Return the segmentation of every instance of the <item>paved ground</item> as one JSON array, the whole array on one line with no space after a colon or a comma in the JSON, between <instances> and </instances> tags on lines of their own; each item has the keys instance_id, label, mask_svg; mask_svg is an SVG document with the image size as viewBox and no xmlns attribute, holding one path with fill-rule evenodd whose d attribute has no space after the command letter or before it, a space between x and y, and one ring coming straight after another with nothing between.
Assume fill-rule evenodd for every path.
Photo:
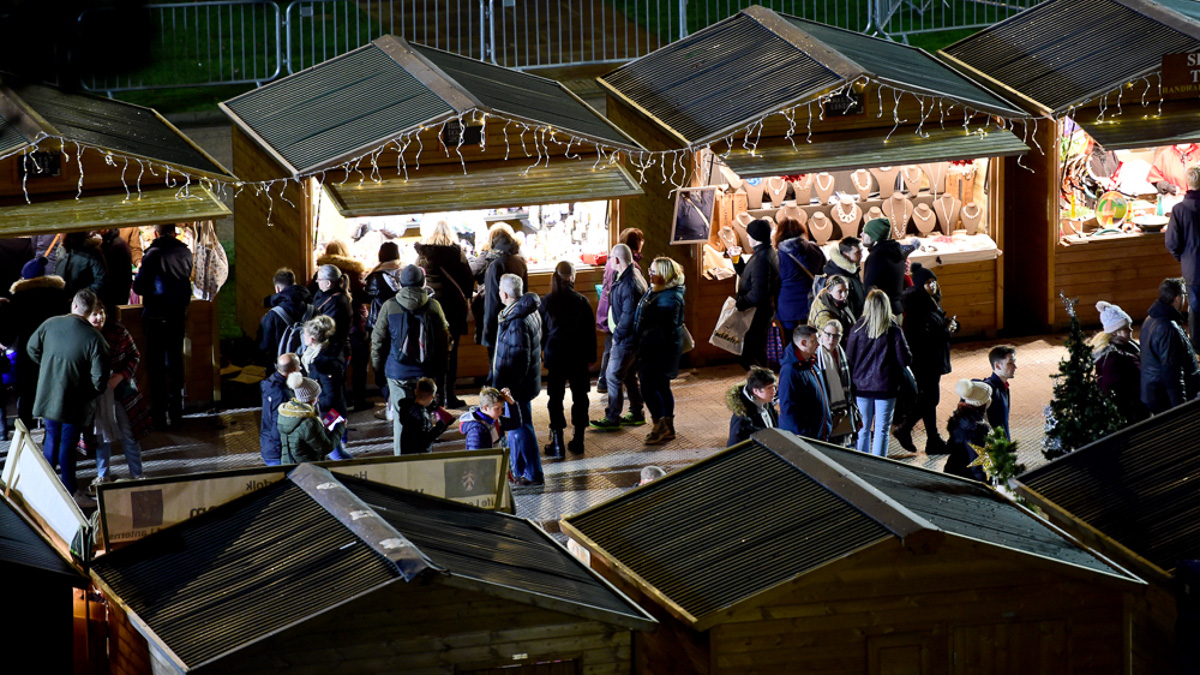
<instances>
[{"instance_id":1,"label":"paved ground","mask_svg":"<svg viewBox=\"0 0 1200 675\"><path fill-rule=\"evenodd\" d=\"M545 461L546 485L514 489L517 514L544 523L550 530L557 530L556 519L600 503L637 484L641 468L652 463L672 471L724 449L730 415L724 405L724 393L744 376L736 364L684 371L675 383L677 440L663 446L647 447L641 444L649 426L606 433L588 432L587 452L582 457ZM188 416L179 432L152 435L145 443L144 459L146 475L156 477L259 465L257 408ZM1064 353L1062 335L1016 340L1018 370L1013 385L1012 431L1023 461L1030 469L1045 462L1040 453L1043 425L1042 410L1051 397L1051 377ZM988 374L987 352L997 341L956 344L952 356L955 373L943 379L943 394L938 416L943 426L957 400L952 388L959 377L981 377ZM391 452L390 425L365 412L351 416L351 451L360 455L385 455ZM946 458L903 453L893 438L891 450L893 458L938 469ZM540 442L545 442L548 419L544 394L532 404ZM434 451L462 450L462 438L456 431L447 433ZM84 459L78 465L79 484L86 485L95 475L95 460ZM592 417L603 415L603 397L593 391L589 396ZM118 477L126 473L124 458L113 458ZM919 448L924 446L920 424L914 434ZM473 404L475 397L463 390L458 393ZM7 443L0 443L0 450L7 453Z\"/></svg>"}]
</instances>

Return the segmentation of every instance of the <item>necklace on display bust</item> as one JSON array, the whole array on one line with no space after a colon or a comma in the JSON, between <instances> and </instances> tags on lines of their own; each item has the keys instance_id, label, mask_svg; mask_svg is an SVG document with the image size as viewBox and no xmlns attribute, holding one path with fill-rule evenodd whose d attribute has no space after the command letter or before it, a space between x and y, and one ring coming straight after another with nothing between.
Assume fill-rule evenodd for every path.
<instances>
[{"instance_id":1,"label":"necklace on display bust","mask_svg":"<svg viewBox=\"0 0 1200 675\"><path fill-rule=\"evenodd\" d=\"M921 168L929 179L929 184L931 192L935 195L945 192L945 181L948 164L947 162L934 162L921 165Z\"/></svg>"},{"instance_id":2,"label":"necklace on display bust","mask_svg":"<svg viewBox=\"0 0 1200 675\"><path fill-rule=\"evenodd\" d=\"M919 193L921 186L922 171L919 166L912 165L901 168L901 182L903 191L914 196Z\"/></svg>"},{"instance_id":3,"label":"necklace on display bust","mask_svg":"<svg viewBox=\"0 0 1200 675\"><path fill-rule=\"evenodd\" d=\"M813 212L808 222L809 233L813 240L817 245L821 246L829 241L833 232L833 224L823 211L818 210Z\"/></svg>"},{"instance_id":4,"label":"necklace on display bust","mask_svg":"<svg viewBox=\"0 0 1200 675\"><path fill-rule=\"evenodd\" d=\"M879 195L881 199L886 199L892 196L895 189L896 177L901 169L894 167L880 167L868 169L869 171L876 180L879 188Z\"/></svg>"},{"instance_id":5,"label":"necklace on display bust","mask_svg":"<svg viewBox=\"0 0 1200 675\"><path fill-rule=\"evenodd\" d=\"M871 191L871 184L872 180L870 172L863 169L857 169L851 175L851 180L861 201L865 201L868 197Z\"/></svg>"},{"instance_id":6,"label":"necklace on display bust","mask_svg":"<svg viewBox=\"0 0 1200 675\"><path fill-rule=\"evenodd\" d=\"M758 209L762 208L762 203L765 187L765 181L760 178L749 178L743 180L743 187L746 191L749 209Z\"/></svg>"},{"instance_id":7,"label":"necklace on display bust","mask_svg":"<svg viewBox=\"0 0 1200 675\"><path fill-rule=\"evenodd\" d=\"M862 209L847 195L843 195L831 210L831 214L837 222L842 233L842 237L853 236L857 236L858 232L858 226L862 219Z\"/></svg>"},{"instance_id":8,"label":"necklace on display bust","mask_svg":"<svg viewBox=\"0 0 1200 675\"><path fill-rule=\"evenodd\" d=\"M912 216L914 209L913 202L903 194L896 192L889 199L884 201L881 207L883 215L888 219L892 227L893 238L898 240L903 238L907 231L907 225Z\"/></svg>"},{"instance_id":9,"label":"necklace on display bust","mask_svg":"<svg viewBox=\"0 0 1200 675\"><path fill-rule=\"evenodd\" d=\"M798 180L792 183L795 196L795 203L799 206L808 205L811 201L811 191L814 180L814 175L810 173L804 175Z\"/></svg>"},{"instance_id":10,"label":"necklace on display bust","mask_svg":"<svg viewBox=\"0 0 1200 675\"><path fill-rule=\"evenodd\" d=\"M775 214L775 222L781 222L786 218L790 218L796 220L803 225L807 219L807 212L794 205L788 205L779 209Z\"/></svg>"},{"instance_id":11,"label":"necklace on display bust","mask_svg":"<svg viewBox=\"0 0 1200 675\"><path fill-rule=\"evenodd\" d=\"M981 208L976 204L972 202L963 205L960 212L962 222L966 230L967 234L972 235L980 232L980 223L983 214Z\"/></svg>"},{"instance_id":12,"label":"necklace on display bust","mask_svg":"<svg viewBox=\"0 0 1200 675\"><path fill-rule=\"evenodd\" d=\"M819 203L824 204L829 203L834 191L834 186L835 180L834 176L828 173L818 173L814 181Z\"/></svg>"},{"instance_id":13,"label":"necklace on display bust","mask_svg":"<svg viewBox=\"0 0 1200 675\"><path fill-rule=\"evenodd\" d=\"M787 182L782 178L771 177L766 180L766 184L767 190L771 204L777 208L782 205L787 188Z\"/></svg>"},{"instance_id":14,"label":"necklace on display bust","mask_svg":"<svg viewBox=\"0 0 1200 675\"><path fill-rule=\"evenodd\" d=\"M937 222L935 214L928 204L922 203L915 207L912 218L920 236L927 237L933 232Z\"/></svg>"},{"instance_id":15,"label":"necklace on display bust","mask_svg":"<svg viewBox=\"0 0 1200 675\"><path fill-rule=\"evenodd\" d=\"M934 201L934 210L939 224L943 233L947 236L951 235L958 221L961 204L957 198L949 194L943 194Z\"/></svg>"}]
</instances>

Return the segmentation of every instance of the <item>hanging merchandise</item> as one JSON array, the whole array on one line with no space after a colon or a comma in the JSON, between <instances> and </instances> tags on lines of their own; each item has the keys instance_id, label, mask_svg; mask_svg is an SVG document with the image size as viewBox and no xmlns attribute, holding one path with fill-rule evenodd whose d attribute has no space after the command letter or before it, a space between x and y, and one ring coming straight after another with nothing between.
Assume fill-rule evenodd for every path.
<instances>
[{"instance_id":1,"label":"hanging merchandise","mask_svg":"<svg viewBox=\"0 0 1200 675\"><path fill-rule=\"evenodd\" d=\"M191 226L195 233L193 253L194 257L193 273L194 295L198 300L215 300L221 288L228 279L229 267L226 251L217 237L213 221L199 221Z\"/></svg>"}]
</instances>

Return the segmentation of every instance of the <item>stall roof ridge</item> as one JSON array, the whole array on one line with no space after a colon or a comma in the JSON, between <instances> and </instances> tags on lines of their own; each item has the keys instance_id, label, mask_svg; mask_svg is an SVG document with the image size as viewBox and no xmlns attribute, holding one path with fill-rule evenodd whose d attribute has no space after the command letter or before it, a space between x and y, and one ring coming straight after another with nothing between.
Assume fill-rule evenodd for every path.
<instances>
[{"instance_id":1,"label":"stall roof ridge","mask_svg":"<svg viewBox=\"0 0 1200 675\"><path fill-rule=\"evenodd\" d=\"M563 529L651 596L702 631L719 612L745 603L775 587L895 537L912 550L936 550L945 540L966 539L997 549L998 554L1018 553L1068 573L1098 574L1130 584L1143 582L1088 550L1058 530L979 483L843 449L777 430L768 430L696 464L563 520ZM972 523L970 517L990 518L993 522ZM723 573L711 574L715 564Z\"/></svg>"},{"instance_id":2,"label":"stall roof ridge","mask_svg":"<svg viewBox=\"0 0 1200 675\"><path fill-rule=\"evenodd\" d=\"M1180 560L1200 559L1200 490L1195 486L1200 479L1200 401L1194 400L1104 437L1018 477L1018 489L1040 504L1048 504L1091 528L1169 576Z\"/></svg>"},{"instance_id":3,"label":"stall roof ridge","mask_svg":"<svg viewBox=\"0 0 1200 675\"><path fill-rule=\"evenodd\" d=\"M1027 113L938 57L914 47L813 22L756 5L615 69L598 80L608 91L662 127L676 141L684 145L715 141L769 114L799 105L864 77L890 87L925 96L943 96L980 111L1010 117L1026 117ZM746 69L753 69L754 78L746 78Z\"/></svg>"},{"instance_id":4,"label":"stall roof ridge","mask_svg":"<svg viewBox=\"0 0 1200 675\"><path fill-rule=\"evenodd\" d=\"M655 621L526 520L332 473L315 465L302 464L280 481L95 559L91 573L135 618L135 623L182 667L190 669L212 663L283 630L304 623L347 602L401 581L430 580L467 587L481 592L629 627L650 628ZM524 563L557 568L549 571L530 570L524 575L510 571ZM485 529L502 522L502 534L480 545ZM209 629L218 622L230 629L216 634Z\"/></svg>"},{"instance_id":5,"label":"stall roof ridge","mask_svg":"<svg viewBox=\"0 0 1200 675\"><path fill-rule=\"evenodd\" d=\"M233 179L231 173L154 109L130 103L66 89L54 85L26 80L8 73L0 74L0 153L7 154L35 144L46 137L60 138L83 147L172 166L182 173L194 173L221 180Z\"/></svg>"},{"instance_id":6,"label":"stall roof ridge","mask_svg":"<svg viewBox=\"0 0 1200 675\"><path fill-rule=\"evenodd\" d=\"M536 125L547 125L603 145L639 149L634 141L558 82L409 42L395 35L385 35L366 45L223 102L218 106L295 177L352 159L406 133L453 120L473 110L504 115Z\"/></svg>"},{"instance_id":7,"label":"stall roof ridge","mask_svg":"<svg viewBox=\"0 0 1200 675\"><path fill-rule=\"evenodd\" d=\"M0 498L0 567L13 566L36 570L61 578L75 587L83 587L87 584L84 575L63 556L46 538L36 526L5 496Z\"/></svg>"},{"instance_id":8,"label":"stall roof ridge","mask_svg":"<svg viewBox=\"0 0 1200 675\"><path fill-rule=\"evenodd\" d=\"M1047 0L982 30L941 50L944 54L1029 99L1048 112L1058 116L1161 68L1162 54L1200 51L1200 3L1193 0Z\"/></svg>"}]
</instances>

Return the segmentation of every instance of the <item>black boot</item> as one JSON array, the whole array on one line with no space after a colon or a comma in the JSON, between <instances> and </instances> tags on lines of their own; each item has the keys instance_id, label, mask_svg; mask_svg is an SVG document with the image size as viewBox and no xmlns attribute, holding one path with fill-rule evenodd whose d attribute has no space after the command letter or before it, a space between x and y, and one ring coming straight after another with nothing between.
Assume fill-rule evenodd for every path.
<instances>
[{"instance_id":1,"label":"black boot","mask_svg":"<svg viewBox=\"0 0 1200 675\"><path fill-rule=\"evenodd\" d=\"M584 443L585 435L584 431L585 427L577 427L575 429L574 435L567 448L569 452L576 455L582 455L585 451Z\"/></svg>"},{"instance_id":2,"label":"black boot","mask_svg":"<svg viewBox=\"0 0 1200 675\"><path fill-rule=\"evenodd\" d=\"M900 426L895 429L893 433L894 436L905 451L915 454L918 452L913 441L910 427Z\"/></svg>"},{"instance_id":3,"label":"black boot","mask_svg":"<svg viewBox=\"0 0 1200 675\"><path fill-rule=\"evenodd\" d=\"M934 435L928 438L926 443L925 452L928 455L942 455L949 454L950 451L944 440L939 436Z\"/></svg>"},{"instance_id":4,"label":"black boot","mask_svg":"<svg viewBox=\"0 0 1200 675\"><path fill-rule=\"evenodd\" d=\"M544 446L544 451L546 456L552 458L560 458L564 457L564 449L565 451L563 430L559 429L552 429L550 433L550 442Z\"/></svg>"}]
</instances>

